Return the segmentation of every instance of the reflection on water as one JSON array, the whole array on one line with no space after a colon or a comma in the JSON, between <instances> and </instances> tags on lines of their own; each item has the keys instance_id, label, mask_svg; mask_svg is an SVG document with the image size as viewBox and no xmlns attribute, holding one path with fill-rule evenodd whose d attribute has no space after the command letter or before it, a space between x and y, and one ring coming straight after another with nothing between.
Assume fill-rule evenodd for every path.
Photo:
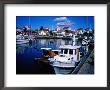
<instances>
[{"instance_id":1,"label":"reflection on water","mask_svg":"<svg viewBox=\"0 0 110 90\"><path fill-rule=\"evenodd\" d=\"M41 48L46 48L59 49L59 46L62 45L66 45L70 44L68 45L72 44L72 40L68 40L56 39L37 39L36 41L32 42L32 44L27 43L27 44L16 45L16 70L17 72L15 73L20 74L37 74L50 73L54 73L53 69L50 65L48 68L44 68L48 66L45 65L39 65L35 63L35 58L39 58L42 57L42 52Z\"/></svg>"},{"instance_id":2,"label":"reflection on water","mask_svg":"<svg viewBox=\"0 0 110 90\"><path fill-rule=\"evenodd\" d=\"M18 54L23 54L26 48L27 49L31 47L29 44L20 44L22 45L17 45L16 48L17 49L16 52Z\"/></svg>"},{"instance_id":3,"label":"reflection on water","mask_svg":"<svg viewBox=\"0 0 110 90\"><path fill-rule=\"evenodd\" d=\"M68 45L72 44L72 40L68 40L56 39L37 39L36 41L31 44L27 43L28 44L24 44L16 45L16 53L19 54L25 54L28 49L32 49L30 50L36 49L38 52L42 50L39 48L46 48L59 49L59 46L62 45Z\"/></svg>"}]
</instances>

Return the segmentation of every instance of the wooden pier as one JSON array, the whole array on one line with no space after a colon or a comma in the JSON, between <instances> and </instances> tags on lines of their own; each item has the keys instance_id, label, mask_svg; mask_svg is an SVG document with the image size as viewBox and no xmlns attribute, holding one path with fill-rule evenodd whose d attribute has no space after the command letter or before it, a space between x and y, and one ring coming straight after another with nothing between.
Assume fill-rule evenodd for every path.
<instances>
[{"instance_id":1,"label":"wooden pier","mask_svg":"<svg viewBox=\"0 0 110 90\"><path fill-rule=\"evenodd\" d=\"M92 63L93 65L94 61L94 60L90 58L94 57L94 50L91 50L93 51L86 53L88 54L84 54L86 55L82 58L81 59L79 63L74 70L71 71L70 74L78 74L78 73L81 69L84 64L88 62L88 63ZM80 72L79 74L81 74ZM90 62L90 60L91 60L91 61Z\"/></svg>"}]
</instances>

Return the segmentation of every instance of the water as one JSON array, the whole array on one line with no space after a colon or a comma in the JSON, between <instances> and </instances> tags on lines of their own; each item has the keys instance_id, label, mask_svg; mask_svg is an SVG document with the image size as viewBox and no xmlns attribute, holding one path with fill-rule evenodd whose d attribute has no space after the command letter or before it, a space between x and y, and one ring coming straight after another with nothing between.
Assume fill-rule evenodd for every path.
<instances>
[{"instance_id":1,"label":"water","mask_svg":"<svg viewBox=\"0 0 110 90\"><path fill-rule=\"evenodd\" d=\"M27 44L16 45L16 74L55 74L53 67L51 65L43 63L41 64L37 64L35 60L35 58L40 58L44 55L42 55L42 51L41 48L46 48L59 49L59 46L62 45L68 45L72 44L72 40L68 40L56 39L38 39L34 41L33 40L32 44L27 43Z\"/></svg>"}]
</instances>

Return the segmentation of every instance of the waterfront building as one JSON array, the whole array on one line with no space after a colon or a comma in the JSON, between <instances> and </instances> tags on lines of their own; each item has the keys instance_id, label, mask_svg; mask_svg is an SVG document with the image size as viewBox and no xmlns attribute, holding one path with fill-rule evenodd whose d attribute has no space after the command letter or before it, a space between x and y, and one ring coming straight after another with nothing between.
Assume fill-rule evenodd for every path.
<instances>
[{"instance_id":1,"label":"waterfront building","mask_svg":"<svg viewBox=\"0 0 110 90\"><path fill-rule=\"evenodd\" d=\"M43 30L41 31L39 31L39 35L41 36L45 36L46 34Z\"/></svg>"}]
</instances>

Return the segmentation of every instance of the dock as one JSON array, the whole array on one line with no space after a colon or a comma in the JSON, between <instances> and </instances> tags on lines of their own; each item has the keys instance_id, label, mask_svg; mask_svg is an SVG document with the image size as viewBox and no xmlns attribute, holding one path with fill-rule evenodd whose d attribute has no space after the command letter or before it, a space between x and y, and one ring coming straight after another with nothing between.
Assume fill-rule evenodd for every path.
<instances>
[{"instance_id":1,"label":"dock","mask_svg":"<svg viewBox=\"0 0 110 90\"><path fill-rule=\"evenodd\" d=\"M92 50L92 51L87 53L80 61L79 63L74 70L71 71L70 74L94 74L94 50Z\"/></svg>"},{"instance_id":2,"label":"dock","mask_svg":"<svg viewBox=\"0 0 110 90\"><path fill-rule=\"evenodd\" d=\"M40 36L37 36L34 38L39 39L72 39L72 37L54 37L52 36L53 37L49 36L51 37L47 36L42 36L44 37Z\"/></svg>"}]
</instances>

